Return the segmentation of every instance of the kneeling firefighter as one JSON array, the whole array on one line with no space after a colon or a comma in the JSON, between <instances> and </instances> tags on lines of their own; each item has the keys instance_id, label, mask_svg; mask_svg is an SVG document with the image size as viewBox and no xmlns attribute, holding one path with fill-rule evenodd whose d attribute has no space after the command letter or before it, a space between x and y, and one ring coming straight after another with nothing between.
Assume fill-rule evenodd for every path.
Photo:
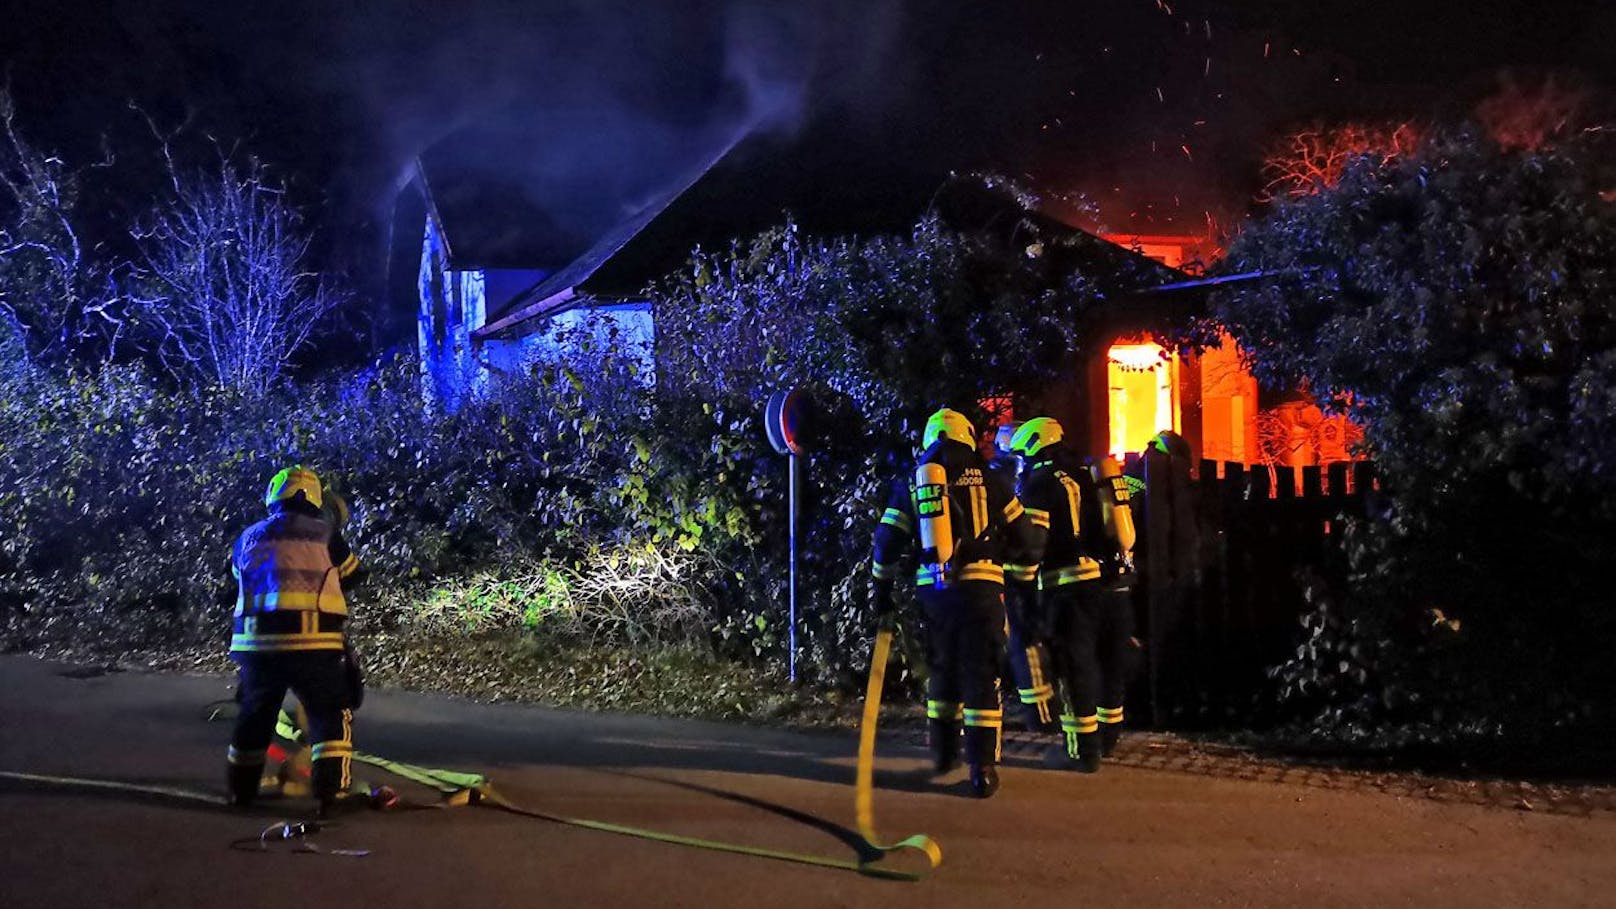
<instances>
[{"instance_id":1,"label":"kneeling firefighter","mask_svg":"<svg viewBox=\"0 0 1616 909\"><path fill-rule=\"evenodd\" d=\"M972 794L985 799L997 790L1002 715L998 678L1005 623L1003 599L1004 563L1034 546L1032 523L1007 482L991 480L976 449L974 428L962 414L943 408L929 418L922 440L924 448L911 483L896 483L874 538L873 599L883 621L891 620L893 588L903 557L918 548L917 594L926 627L929 669L927 711L935 769L942 774L957 765L962 720Z\"/></svg>"},{"instance_id":2,"label":"kneeling firefighter","mask_svg":"<svg viewBox=\"0 0 1616 909\"><path fill-rule=\"evenodd\" d=\"M264 499L270 515L242 532L231 552L231 567L239 587L229 652L239 671L237 698L241 705L228 753L228 782L233 805L246 806L255 798L285 694L290 688L306 710L312 747L312 785L325 814L350 787L352 713L360 696L357 665L346 644L344 629L348 613L342 585L354 582L360 564L340 533L322 513L322 487L315 472L296 466L279 471L271 480ZM347 510L340 502L332 502L339 515Z\"/></svg>"},{"instance_id":3,"label":"kneeling firefighter","mask_svg":"<svg viewBox=\"0 0 1616 909\"><path fill-rule=\"evenodd\" d=\"M1018 493L1028 511L1048 516L1048 533L1036 579L1038 595L1055 628L1056 672L1061 684L1063 745L1058 754L1082 772L1096 772L1101 758L1115 746L1124 714L1125 677L1133 636L1131 552L1134 536L1126 485L1114 460L1107 458L1088 468L1065 444L1059 422L1043 416L1024 423L1011 445L1026 460Z\"/></svg>"}]
</instances>

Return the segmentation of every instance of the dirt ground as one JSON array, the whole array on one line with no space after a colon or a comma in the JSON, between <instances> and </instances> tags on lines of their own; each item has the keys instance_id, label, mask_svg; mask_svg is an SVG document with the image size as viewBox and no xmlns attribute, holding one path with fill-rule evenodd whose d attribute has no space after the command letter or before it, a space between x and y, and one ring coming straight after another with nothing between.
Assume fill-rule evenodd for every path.
<instances>
[{"instance_id":1,"label":"dirt ground","mask_svg":"<svg viewBox=\"0 0 1616 909\"><path fill-rule=\"evenodd\" d=\"M1616 901L1616 817L1600 790L1450 782L1386 774L1347 774L1250 759L1152 736L1136 736L1100 775L1084 776L1043 769L1032 738L1011 737L1002 793L986 803L962 798L957 775L935 785L924 777L924 753L907 730L882 740L876 822L888 837L926 831L943 847L944 864L920 883L885 882L844 872L711 852L555 825L479 808L355 815L313 841L328 848L366 847L368 858L233 851L227 845L281 818L307 815L306 803L265 806L248 815L177 801L0 783L0 906L285 906L301 903L404 906L627 905L686 906L985 906L1013 900L1068 907L1092 898L1123 906L1607 906ZM784 732L719 724L561 711L373 691L355 731L361 749L420 764L487 772L508 797L547 812L851 859L853 735ZM227 728L203 721L202 704L230 694L229 677L125 672L74 679L68 667L22 657L0 658L0 770L145 781L218 792Z\"/></svg>"}]
</instances>

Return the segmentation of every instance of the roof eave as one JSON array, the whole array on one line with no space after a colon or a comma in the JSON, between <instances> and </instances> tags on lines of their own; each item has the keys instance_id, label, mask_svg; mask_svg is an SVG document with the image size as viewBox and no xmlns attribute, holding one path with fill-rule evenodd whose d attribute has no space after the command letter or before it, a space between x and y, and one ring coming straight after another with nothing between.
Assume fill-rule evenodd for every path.
<instances>
[{"instance_id":1,"label":"roof eave","mask_svg":"<svg viewBox=\"0 0 1616 909\"><path fill-rule=\"evenodd\" d=\"M575 288L568 287L533 302L518 307L495 321L475 330L471 334L472 340L478 342L499 339L523 323L563 311L578 297Z\"/></svg>"}]
</instances>

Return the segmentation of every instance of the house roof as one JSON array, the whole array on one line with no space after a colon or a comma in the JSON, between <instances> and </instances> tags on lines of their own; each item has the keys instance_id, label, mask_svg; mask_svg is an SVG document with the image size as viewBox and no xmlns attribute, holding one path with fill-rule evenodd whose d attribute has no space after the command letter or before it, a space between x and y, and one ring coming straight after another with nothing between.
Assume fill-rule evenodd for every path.
<instances>
[{"instance_id":1,"label":"house roof","mask_svg":"<svg viewBox=\"0 0 1616 909\"><path fill-rule=\"evenodd\" d=\"M594 289L596 274L622 252L624 246L639 235L698 179L708 168L693 171L686 179L673 183L666 192L604 233L597 241L571 262L515 296L496 314L491 314L485 325L473 334L479 339L495 336L532 319L564 309L578 296L597 293Z\"/></svg>"},{"instance_id":2,"label":"house roof","mask_svg":"<svg viewBox=\"0 0 1616 909\"><path fill-rule=\"evenodd\" d=\"M985 181L916 174L876 149L848 145L845 131L809 131L796 135L756 135L682 173L635 210L601 230L568 260L548 268L544 262L523 263L546 270L547 276L508 300L489 300L489 321L473 335L481 339L521 333L528 322L580 305L581 300L621 300L639 297L651 284L678 269L697 246L711 248L783 223L788 213L806 232L827 234L907 231L921 212L934 211L950 226L960 230L1002 232L1006 241L1031 227L1038 235L1063 239L1050 254L1068 258L1098 276L1134 287L1153 286L1185 278L1181 272L1026 206L1012 192L986 185ZM456 260L473 262L479 254L468 253L452 221L448 227ZM536 254L544 245L528 244Z\"/></svg>"},{"instance_id":3,"label":"house roof","mask_svg":"<svg viewBox=\"0 0 1616 909\"><path fill-rule=\"evenodd\" d=\"M573 107L537 106L517 101L483 112L454 127L419 157L419 168L439 219L451 241L451 267L458 269L531 269L553 274L581 258L606 236L638 215L677 195L683 186L669 186L670 180L695 169L692 179L711 164L716 149L728 142L734 128L726 122L674 122L583 102Z\"/></svg>"},{"instance_id":4,"label":"house roof","mask_svg":"<svg viewBox=\"0 0 1616 909\"><path fill-rule=\"evenodd\" d=\"M806 229L831 233L900 229L909 224L936 190L936 182L897 177L897 168L883 165L879 156L849 148L827 147L829 136L810 129L806 134L787 136L758 133L678 178L648 204L609 228L570 262L502 307L475 336L481 339L511 332L530 320L574 306L581 297L620 299L638 296L650 284L677 269L698 245L708 247L779 225L789 213ZM874 185L881 187L880 202L872 202Z\"/></svg>"}]
</instances>

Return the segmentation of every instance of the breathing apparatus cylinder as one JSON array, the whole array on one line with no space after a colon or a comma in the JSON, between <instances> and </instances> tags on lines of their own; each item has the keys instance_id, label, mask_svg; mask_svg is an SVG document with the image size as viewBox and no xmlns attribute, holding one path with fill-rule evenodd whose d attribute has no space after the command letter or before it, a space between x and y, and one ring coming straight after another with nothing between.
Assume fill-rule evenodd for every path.
<instances>
[{"instance_id":1,"label":"breathing apparatus cylinder","mask_svg":"<svg viewBox=\"0 0 1616 909\"><path fill-rule=\"evenodd\" d=\"M921 547L920 563L934 574L934 581L941 583L954 554L954 539L951 520L951 505L948 493L946 469L940 464L924 462L916 468L914 497Z\"/></svg>"},{"instance_id":2,"label":"breathing apparatus cylinder","mask_svg":"<svg viewBox=\"0 0 1616 909\"><path fill-rule=\"evenodd\" d=\"M1132 515L1127 482L1122 473L1121 466L1115 458L1107 456L1101 458L1091 467L1100 495L1103 524L1108 538L1117 545L1124 564L1131 565L1136 536Z\"/></svg>"}]
</instances>

